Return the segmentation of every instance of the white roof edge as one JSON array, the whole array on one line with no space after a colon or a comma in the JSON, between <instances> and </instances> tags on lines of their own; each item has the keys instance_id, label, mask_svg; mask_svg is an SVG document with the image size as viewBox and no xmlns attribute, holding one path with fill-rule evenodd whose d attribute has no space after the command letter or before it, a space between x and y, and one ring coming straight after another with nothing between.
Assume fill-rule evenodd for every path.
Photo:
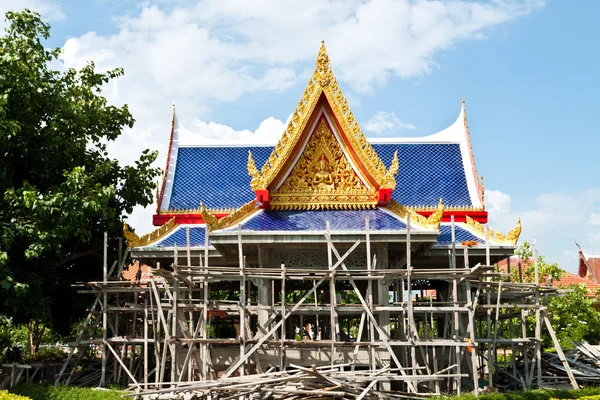
<instances>
[{"instance_id":1,"label":"white roof edge","mask_svg":"<svg viewBox=\"0 0 600 400\"><path fill-rule=\"evenodd\" d=\"M176 116L175 110L173 108L173 128L172 141L170 150L170 154L168 154L168 168L166 172L164 191L162 197L160 211L167 211L170 207L170 199L172 192L177 161L179 142L179 122Z\"/></svg>"},{"instance_id":2,"label":"white roof edge","mask_svg":"<svg viewBox=\"0 0 600 400\"><path fill-rule=\"evenodd\" d=\"M587 253L582 251L583 256L587 259L594 258L600 258L600 254L595 254L597 255Z\"/></svg>"}]
</instances>

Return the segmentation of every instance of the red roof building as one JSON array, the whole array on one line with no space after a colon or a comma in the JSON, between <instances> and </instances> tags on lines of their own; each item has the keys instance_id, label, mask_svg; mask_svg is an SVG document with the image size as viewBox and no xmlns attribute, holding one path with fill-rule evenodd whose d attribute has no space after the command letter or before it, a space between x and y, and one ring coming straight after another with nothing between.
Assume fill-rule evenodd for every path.
<instances>
[{"instance_id":1,"label":"red roof building","mask_svg":"<svg viewBox=\"0 0 600 400\"><path fill-rule=\"evenodd\" d=\"M580 258L579 275L564 271L564 275L559 279L552 282L552 286L566 287L573 284L585 284L588 290L588 297L596 298L596 289L600 289L600 284L595 280L590 279L586 270L585 275L581 276L582 268L582 257L584 255L580 250ZM506 273L508 270L508 260L510 260L511 271L517 269L519 264L519 256L513 256L501 261L497 264L500 271ZM521 260L522 267L524 271L533 261L529 259ZM591 256L596 257L596 261L591 264L594 265L600 270L600 256ZM593 260L593 258L586 258L586 260ZM600 274L596 275L600 277Z\"/></svg>"},{"instance_id":2,"label":"red roof building","mask_svg":"<svg viewBox=\"0 0 600 400\"><path fill-rule=\"evenodd\" d=\"M596 282L600 282L600 255L591 255L587 254L580 250L579 251L579 267L578 272L580 277L590 279Z\"/></svg>"}]
</instances>

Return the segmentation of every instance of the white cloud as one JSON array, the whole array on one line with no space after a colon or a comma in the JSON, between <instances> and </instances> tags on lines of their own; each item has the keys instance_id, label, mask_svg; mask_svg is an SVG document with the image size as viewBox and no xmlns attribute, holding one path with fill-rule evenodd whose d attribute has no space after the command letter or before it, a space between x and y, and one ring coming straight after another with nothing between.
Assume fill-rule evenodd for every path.
<instances>
[{"instance_id":1,"label":"white cloud","mask_svg":"<svg viewBox=\"0 0 600 400\"><path fill-rule=\"evenodd\" d=\"M39 12L45 20L52 21L64 19L64 14L57 2L50 0L2 0L0 3L0 35L3 35L3 30L6 25L6 22L4 17L7 11L21 11L27 8Z\"/></svg>"},{"instance_id":2,"label":"white cloud","mask_svg":"<svg viewBox=\"0 0 600 400\"><path fill-rule=\"evenodd\" d=\"M486 190L485 193L486 208L490 214L503 214L507 213L511 211L511 198L509 195L497 190Z\"/></svg>"},{"instance_id":3,"label":"white cloud","mask_svg":"<svg viewBox=\"0 0 600 400\"><path fill-rule=\"evenodd\" d=\"M188 130L184 128L180 128L180 142L187 145L193 145L219 143L224 143L265 144L275 145L285 129L285 124L280 120L273 117L269 117L261 123L257 129L253 132L248 130L237 131L228 126L214 122L205 122L197 120L192 131Z\"/></svg>"},{"instance_id":4,"label":"white cloud","mask_svg":"<svg viewBox=\"0 0 600 400\"><path fill-rule=\"evenodd\" d=\"M538 238L536 244L540 253L546 255L548 261L558 262L561 268L574 273L577 268L577 250L574 243L575 239L585 249L600 247L600 188L594 188L575 193L552 192L540 194L537 198L534 208L530 209L514 210L511 206L511 195L495 190L486 190L486 203L490 219L489 226L501 232L506 232L514 227L515 222L520 216L523 228L519 242L527 241L532 242L534 237Z\"/></svg>"},{"instance_id":5,"label":"white cloud","mask_svg":"<svg viewBox=\"0 0 600 400\"><path fill-rule=\"evenodd\" d=\"M91 32L66 40L62 60L64 66L78 68L93 60L100 71L123 66L126 75L106 87L105 94L112 104L127 103L138 123L108 147L112 155L125 162L131 162L145 147L165 151L170 119L170 103L176 101L178 114L197 140L222 138L250 142L270 142L284 130L281 122L267 117L254 133L244 130L238 132L222 124L227 121L211 122L211 111L221 103L234 101L245 95L278 92L307 81L321 40L326 41L335 73L343 86L355 89L355 93L345 89L351 99L358 93L369 92L393 76L408 77L427 73L438 67L434 56L464 40L481 39L493 28L538 9L544 3L533 0L498 0L490 3L467 1L424 1L368 0L305 2L285 2L276 0L238 1L205 0L176 2L152 1L123 17L114 18L118 32L106 36ZM380 129L409 129L413 128L392 115Z\"/></svg>"},{"instance_id":6,"label":"white cloud","mask_svg":"<svg viewBox=\"0 0 600 400\"><path fill-rule=\"evenodd\" d=\"M397 117L394 112L390 112L378 111L377 114L363 125L364 130L379 135L385 133L392 133L401 130L411 130L416 129L416 126L412 124L404 122Z\"/></svg>"}]
</instances>

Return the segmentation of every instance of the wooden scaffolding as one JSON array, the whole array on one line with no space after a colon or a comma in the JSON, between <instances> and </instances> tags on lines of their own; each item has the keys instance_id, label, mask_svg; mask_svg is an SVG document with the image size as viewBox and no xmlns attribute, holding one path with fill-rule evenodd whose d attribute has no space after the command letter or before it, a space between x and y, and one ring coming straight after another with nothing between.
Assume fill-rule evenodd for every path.
<instances>
[{"instance_id":1,"label":"wooden scaffolding","mask_svg":"<svg viewBox=\"0 0 600 400\"><path fill-rule=\"evenodd\" d=\"M492 387L510 382L524 388L542 387L541 331L544 324L556 338L545 314L545 300L558 292L555 288L540 285L537 270L535 283L512 282L509 274L497 272L491 264L489 248L486 244L486 264L470 265L468 246L457 246L452 223L452 246L448 253L449 268L414 268L411 259L413 250L409 217L406 241L406 259L395 267L377 268L377 252L372 251L368 218L365 222L364 237L351 244L334 242L327 223L322 267L251 266L246 262L241 230L238 226L238 263L234 266L211 266L207 231L203 255L192 257L188 227L186 248L174 249L173 264L152 269L150 277L127 282L120 278L127 254L122 255L109 271L105 257L104 281L86 283L81 291L94 294L95 302L55 383L88 383L104 385L114 382L129 386L142 396L202 390L218 399L228 385L248 386L252 379L280 379L286 371L312 368L315 374L325 368L355 377L358 394L364 387L363 399L369 391L381 393L436 394L470 392L477 393L485 386ZM81 368L82 358L91 347L101 349L102 363L93 375ZM358 248L365 250L364 268L348 268L346 260ZM223 290L235 293L235 300L219 297ZM577 385L565 360L572 386ZM428 283L438 282L435 294ZM93 337L100 327L103 338ZM556 349L562 354L559 343L555 340Z\"/></svg>"}]
</instances>

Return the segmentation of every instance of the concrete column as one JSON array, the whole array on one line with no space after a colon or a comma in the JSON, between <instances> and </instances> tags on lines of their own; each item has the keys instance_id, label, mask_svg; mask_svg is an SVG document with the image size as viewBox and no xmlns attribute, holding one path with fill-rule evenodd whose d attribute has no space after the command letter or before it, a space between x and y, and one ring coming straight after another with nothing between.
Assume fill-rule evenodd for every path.
<instances>
[{"instance_id":1,"label":"concrete column","mask_svg":"<svg viewBox=\"0 0 600 400\"><path fill-rule=\"evenodd\" d=\"M389 282L385 279L377 279L377 303L382 306L389 306ZM388 253L387 244L386 244L376 249L377 261L376 269L388 269ZM378 320L381 328L389 335L390 333L390 316L389 311L378 312Z\"/></svg>"},{"instance_id":2,"label":"concrete column","mask_svg":"<svg viewBox=\"0 0 600 400\"><path fill-rule=\"evenodd\" d=\"M272 306L272 281L269 279L254 279L253 282L258 288L258 306ZM270 328L269 326L265 326L269 318L269 309L259 309L258 314L257 329L261 336L267 332ZM258 253L259 268L268 268L268 249L260 246Z\"/></svg>"}]
</instances>

